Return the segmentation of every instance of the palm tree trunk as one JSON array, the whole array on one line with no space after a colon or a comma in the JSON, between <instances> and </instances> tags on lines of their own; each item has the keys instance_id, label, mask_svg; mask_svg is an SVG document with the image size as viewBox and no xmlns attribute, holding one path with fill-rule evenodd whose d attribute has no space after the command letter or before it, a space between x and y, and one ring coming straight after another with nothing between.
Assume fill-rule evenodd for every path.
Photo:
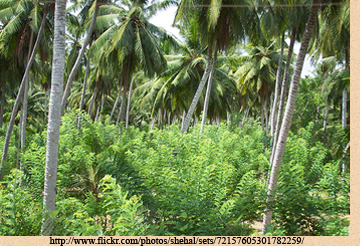
<instances>
[{"instance_id":1,"label":"palm tree trunk","mask_svg":"<svg viewBox=\"0 0 360 246\"><path fill-rule=\"evenodd\" d=\"M261 99L260 114L261 120L261 124L262 130L264 133L264 101L265 100Z\"/></svg>"},{"instance_id":2,"label":"palm tree trunk","mask_svg":"<svg viewBox=\"0 0 360 246\"><path fill-rule=\"evenodd\" d=\"M0 128L4 127L3 126L3 119L4 109L6 101L6 86L5 75L5 71L4 69L2 74L1 89L1 93L0 116Z\"/></svg>"},{"instance_id":3,"label":"palm tree trunk","mask_svg":"<svg viewBox=\"0 0 360 246\"><path fill-rule=\"evenodd\" d=\"M326 105L324 119L323 127L323 131L325 132L327 123L327 119L329 108L329 100L330 99L326 98Z\"/></svg>"},{"instance_id":4,"label":"palm tree trunk","mask_svg":"<svg viewBox=\"0 0 360 246\"><path fill-rule=\"evenodd\" d=\"M104 116L100 113L102 112L103 112L103 110L105 99L105 95L102 97L101 104L99 115L100 114L99 117L100 122L102 120L102 116Z\"/></svg>"},{"instance_id":5,"label":"palm tree trunk","mask_svg":"<svg viewBox=\"0 0 360 246\"><path fill-rule=\"evenodd\" d=\"M133 75L131 79L130 86L128 96L128 101L127 105L126 118L125 127L128 127L129 121L130 106L131 98L132 89L134 80L134 76Z\"/></svg>"},{"instance_id":6,"label":"palm tree trunk","mask_svg":"<svg viewBox=\"0 0 360 246\"><path fill-rule=\"evenodd\" d=\"M267 99L265 99L264 108L265 121L265 125L266 135L269 136L268 129L269 122L268 121L267 105Z\"/></svg>"},{"instance_id":7,"label":"palm tree trunk","mask_svg":"<svg viewBox=\"0 0 360 246\"><path fill-rule=\"evenodd\" d=\"M229 111L227 111L227 126L231 125L230 124L231 114L230 115Z\"/></svg>"},{"instance_id":8,"label":"palm tree trunk","mask_svg":"<svg viewBox=\"0 0 360 246\"><path fill-rule=\"evenodd\" d=\"M318 102L317 107L316 115L315 124L317 124L319 119L320 113L320 102ZM319 89L321 89L324 79L325 73L326 68L325 70L324 68L324 72L323 70L320 83Z\"/></svg>"},{"instance_id":9,"label":"palm tree trunk","mask_svg":"<svg viewBox=\"0 0 360 246\"><path fill-rule=\"evenodd\" d=\"M246 112L244 114L242 122L242 127L243 127L248 116L250 110L250 106L247 106Z\"/></svg>"},{"instance_id":10,"label":"palm tree trunk","mask_svg":"<svg viewBox=\"0 0 360 246\"><path fill-rule=\"evenodd\" d=\"M313 28L317 19L317 13L319 8L317 0L314 0L309 17L305 30L301 45L300 51L298 55L295 67L294 75L293 75L284 117L282 124L278 142L276 145L276 151L274 157L274 161L272 167L267 196L266 204L267 204L264 212L263 223L263 235L265 235L269 224L271 223L272 215L272 204L274 200L274 193L276 188L281 165L282 158L284 153L287 137L289 132L295 105L298 87L299 85L300 77L310 38L311 38Z\"/></svg>"},{"instance_id":11,"label":"palm tree trunk","mask_svg":"<svg viewBox=\"0 0 360 246\"><path fill-rule=\"evenodd\" d=\"M20 140L20 144L19 153L23 153L25 149L26 129L27 113L28 101L29 81L29 74L28 74L25 80L25 84L24 91L21 113L21 120L19 132ZM33 31L31 31L30 40L30 44L28 53L27 62L29 61L31 53L31 48L33 45ZM24 161L20 160L19 170L23 172L23 162ZM19 183L20 185L22 181L20 176ZM46 19L44 15L43 19Z\"/></svg>"},{"instance_id":12,"label":"palm tree trunk","mask_svg":"<svg viewBox=\"0 0 360 246\"><path fill-rule=\"evenodd\" d=\"M89 105L88 113L91 118L92 115L94 102L95 102L98 90L98 87L95 86L93 93L92 98Z\"/></svg>"},{"instance_id":13,"label":"palm tree trunk","mask_svg":"<svg viewBox=\"0 0 360 246\"><path fill-rule=\"evenodd\" d=\"M347 110L347 87L345 86L343 90L342 99L342 128L345 128L346 126L346 122L347 124L346 120Z\"/></svg>"},{"instance_id":14,"label":"palm tree trunk","mask_svg":"<svg viewBox=\"0 0 360 246\"><path fill-rule=\"evenodd\" d=\"M83 108L85 98L87 83L88 76L90 69L90 57L88 57L87 61L85 74L83 84L82 94L81 96L79 108L80 114ZM78 118L78 127L80 130L81 124L81 113Z\"/></svg>"},{"instance_id":15,"label":"palm tree trunk","mask_svg":"<svg viewBox=\"0 0 360 246\"><path fill-rule=\"evenodd\" d=\"M85 52L86 47L89 43L95 26L96 18L98 10L97 0L95 0L94 4L95 4L94 10L89 28L83 44L80 50L74 65L71 71L67 81L65 90L61 102L61 115L63 115L64 114L66 102L68 97L70 93L71 86L74 78L79 69L82 58Z\"/></svg>"},{"instance_id":16,"label":"palm tree trunk","mask_svg":"<svg viewBox=\"0 0 360 246\"><path fill-rule=\"evenodd\" d=\"M206 123L206 119L207 115L208 107L211 91L211 86L214 72L216 64L217 56L217 48L215 47L214 57L213 62L208 80L208 82L205 99L203 111L203 114L201 126L200 133L203 133L204 131L204 127Z\"/></svg>"},{"instance_id":17,"label":"palm tree trunk","mask_svg":"<svg viewBox=\"0 0 360 246\"><path fill-rule=\"evenodd\" d=\"M281 73L281 69L283 57L283 53L285 40L284 41L285 35L285 30L282 35L281 48L280 56L278 65L276 77L275 88L274 100L272 106L270 122L271 128L270 134L273 136L275 128L276 111L277 107L279 93L280 79Z\"/></svg>"},{"instance_id":18,"label":"palm tree trunk","mask_svg":"<svg viewBox=\"0 0 360 246\"><path fill-rule=\"evenodd\" d=\"M95 123L98 119L101 105L101 102L102 100L100 96L100 103L99 103L97 108L96 110L95 119Z\"/></svg>"},{"instance_id":19,"label":"palm tree trunk","mask_svg":"<svg viewBox=\"0 0 360 246\"><path fill-rule=\"evenodd\" d=\"M183 113L182 119L181 130L184 126L186 116L186 112L184 108Z\"/></svg>"},{"instance_id":20,"label":"palm tree trunk","mask_svg":"<svg viewBox=\"0 0 360 246\"><path fill-rule=\"evenodd\" d=\"M270 96L270 97L269 101L270 100L269 104L270 102L269 110L270 108L269 117L269 125L267 127L267 133L269 133L271 130L271 124L272 126L271 118L273 107L274 95L273 91ZM269 134L267 134L268 135L269 137ZM272 136L271 134L270 136Z\"/></svg>"},{"instance_id":21,"label":"palm tree trunk","mask_svg":"<svg viewBox=\"0 0 360 246\"><path fill-rule=\"evenodd\" d=\"M48 95L47 89L45 89L44 96L44 123L46 126L47 112L47 96L48 98L47 93Z\"/></svg>"},{"instance_id":22,"label":"palm tree trunk","mask_svg":"<svg viewBox=\"0 0 360 246\"><path fill-rule=\"evenodd\" d=\"M23 92L25 88L25 84L26 78L27 78L32 64L35 58L36 53L44 27L46 19L47 7L47 5L45 5L44 10L43 19L41 23L35 44L33 48L32 53L27 65L25 72L23 76L17 96L13 107L12 112L7 131L4 143L3 149L3 153L1 162L0 167L0 180L2 180L2 170L3 162L6 161L8 150L10 139L14 124L15 120L15 119Z\"/></svg>"},{"instance_id":23,"label":"palm tree trunk","mask_svg":"<svg viewBox=\"0 0 360 246\"><path fill-rule=\"evenodd\" d=\"M156 118L156 116L154 116L151 122L151 124L150 133L153 129L155 124Z\"/></svg>"},{"instance_id":24,"label":"palm tree trunk","mask_svg":"<svg viewBox=\"0 0 360 246\"><path fill-rule=\"evenodd\" d=\"M82 93L80 102L79 109L81 111L83 109L85 97L87 84L88 77L90 70L90 55L87 60L86 67L85 75L84 77Z\"/></svg>"},{"instance_id":25,"label":"palm tree trunk","mask_svg":"<svg viewBox=\"0 0 360 246\"><path fill-rule=\"evenodd\" d=\"M24 91L22 106L21 115L22 113L22 120L20 126L20 152L22 153L25 146L26 129L27 109L28 101L29 81L29 74L28 74L25 80L25 84ZM31 31L30 43L29 50L28 54L27 61L29 61L31 53L31 48L33 45L33 31ZM20 171L22 171L22 163L20 160Z\"/></svg>"},{"instance_id":26,"label":"palm tree trunk","mask_svg":"<svg viewBox=\"0 0 360 246\"><path fill-rule=\"evenodd\" d=\"M207 79L209 75L210 70L210 66L212 57L212 49L210 44L209 43L208 50L208 55L205 70L204 72L198 88L196 92L192 102L190 106L184 122L183 126L181 130L181 133L184 133L188 130L190 123L192 117L195 109L199 100L200 96L205 85Z\"/></svg>"},{"instance_id":27,"label":"palm tree trunk","mask_svg":"<svg viewBox=\"0 0 360 246\"><path fill-rule=\"evenodd\" d=\"M131 61L130 60L126 60L128 61L124 64L123 73L123 80L124 85L123 100L121 104L121 108L120 108L118 121L120 121L120 125L124 120L124 115L126 99L126 94L128 90L129 83L128 82L130 74L130 65ZM120 126L120 133L122 129L122 126Z\"/></svg>"},{"instance_id":28,"label":"palm tree trunk","mask_svg":"<svg viewBox=\"0 0 360 246\"><path fill-rule=\"evenodd\" d=\"M282 83L281 96L280 94L279 107L278 114L276 122L276 128L272 145L272 151L270 159L271 166L272 165L273 159L274 153L275 155L275 150L279 133L282 120L284 106L287 88L287 84L289 73L290 66L291 62L291 57L293 53L293 49L295 41L296 30L295 27L292 31L289 48L288 47L288 52L285 69L284 70L284 74Z\"/></svg>"},{"instance_id":29,"label":"palm tree trunk","mask_svg":"<svg viewBox=\"0 0 360 246\"><path fill-rule=\"evenodd\" d=\"M112 118L116 108L121 95L121 91L122 83L123 80L121 80L120 83L118 94L114 104L109 118L109 122L110 122Z\"/></svg>"},{"instance_id":30,"label":"palm tree trunk","mask_svg":"<svg viewBox=\"0 0 360 246\"><path fill-rule=\"evenodd\" d=\"M65 34L66 12L66 0L57 0L55 3L54 34L52 71L51 86L49 109L49 116L47 134L46 163L45 170L44 192L43 205L49 215L51 213L55 210L56 188L58 155L58 145L60 124L61 110L60 106L63 89L64 72L65 62ZM46 216L42 221L41 236L48 236L52 234L53 225L53 221Z\"/></svg>"}]
</instances>

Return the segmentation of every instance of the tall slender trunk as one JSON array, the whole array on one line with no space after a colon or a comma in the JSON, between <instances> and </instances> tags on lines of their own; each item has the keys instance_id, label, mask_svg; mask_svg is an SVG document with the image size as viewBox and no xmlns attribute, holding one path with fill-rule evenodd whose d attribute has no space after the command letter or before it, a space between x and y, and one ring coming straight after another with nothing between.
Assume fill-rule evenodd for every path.
<instances>
[{"instance_id":1,"label":"tall slender trunk","mask_svg":"<svg viewBox=\"0 0 360 246\"><path fill-rule=\"evenodd\" d=\"M44 124L45 126L47 122L46 118L47 120L47 96L48 98L47 93L48 95L47 89L45 89L44 96Z\"/></svg>"},{"instance_id":2,"label":"tall slender trunk","mask_svg":"<svg viewBox=\"0 0 360 246\"><path fill-rule=\"evenodd\" d=\"M20 144L19 151L22 155L25 149L26 129L27 113L28 101L29 81L29 75L28 73L25 80L23 100L21 110L21 120L19 132L20 140ZM29 61L31 53L31 48L33 45L33 31L31 31L30 42L29 50L28 53L27 62ZM23 162L24 161L20 160L19 170L23 172ZM20 176L19 183L20 185L22 181ZM17 161L19 158L18 156ZM43 19L45 19L44 16Z\"/></svg>"},{"instance_id":3,"label":"tall slender trunk","mask_svg":"<svg viewBox=\"0 0 360 246\"><path fill-rule=\"evenodd\" d=\"M161 119L161 109L160 107L158 114L158 123L160 129Z\"/></svg>"},{"instance_id":4,"label":"tall slender trunk","mask_svg":"<svg viewBox=\"0 0 360 246\"><path fill-rule=\"evenodd\" d=\"M27 113L28 97L29 85L29 73L26 77L25 82L24 92L22 106L21 114L22 116L22 120L20 126L20 152L23 152L23 148L25 147L26 127ZM31 53L31 48L33 45L33 31L31 31L30 43L28 55L27 59L27 63L29 61ZM22 163L20 160L20 171L22 171Z\"/></svg>"},{"instance_id":5,"label":"tall slender trunk","mask_svg":"<svg viewBox=\"0 0 360 246\"><path fill-rule=\"evenodd\" d=\"M318 102L317 107L316 115L315 124L317 124L319 119L320 113L320 102ZM324 80L325 74L325 70L326 72L325 68L324 71L322 73L320 84L319 89L321 90L322 85Z\"/></svg>"},{"instance_id":6,"label":"tall slender trunk","mask_svg":"<svg viewBox=\"0 0 360 246\"><path fill-rule=\"evenodd\" d=\"M120 83L118 94L114 104L109 118L109 122L110 122L113 116L119 100L121 95L121 91L122 83L123 80L121 80Z\"/></svg>"},{"instance_id":7,"label":"tall slender trunk","mask_svg":"<svg viewBox=\"0 0 360 246\"><path fill-rule=\"evenodd\" d=\"M0 128L4 127L3 126L3 119L4 109L6 101L6 91L5 70L3 65L2 72L1 89L1 93L0 116Z\"/></svg>"},{"instance_id":8,"label":"tall slender trunk","mask_svg":"<svg viewBox=\"0 0 360 246\"><path fill-rule=\"evenodd\" d=\"M79 108L80 112L83 109L85 97L87 84L88 77L90 70L90 54L87 55L89 56L87 60L85 74L83 82L83 86L81 98Z\"/></svg>"},{"instance_id":9,"label":"tall slender trunk","mask_svg":"<svg viewBox=\"0 0 360 246\"><path fill-rule=\"evenodd\" d=\"M170 130L171 120L171 116L170 112L167 113L168 119L168 130Z\"/></svg>"},{"instance_id":10,"label":"tall slender trunk","mask_svg":"<svg viewBox=\"0 0 360 246\"><path fill-rule=\"evenodd\" d=\"M36 53L44 27L46 19L47 7L47 5L45 5L44 10L43 19L41 23L35 44L33 48L32 53L27 65L25 72L23 76L17 96L12 110L11 116L8 127L4 143L3 149L3 153L1 162L0 167L0 180L2 180L2 176L3 162L6 161L8 150L10 139L14 124L15 120L15 119L23 92L25 88L25 82L30 70L32 64L35 58Z\"/></svg>"},{"instance_id":11,"label":"tall slender trunk","mask_svg":"<svg viewBox=\"0 0 360 246\"><path fill-rule=\"evenodd\" d=\"M204 131L204 127L206 123L206 120L208 108L210 98L211 90L211 86L214 72L216 64L217 56L217 46L215 46L214 57L213 62L208 80L208 82L205 99L203 111L200 133L203 133Z\"/></svg>"},{"instance_id":12,"label":"tall slender trunk","mask_svg":"<svg viewBox=\"0 0 360 246\"><path fill-rule=\"evenodd\" d=\"M326 105L324 119L323 127L323 131L325 132L327 123L327 119L329 108L329 100L330 99L326 98Z\"/></svg>"},{"instance_id":13,"label":"tall slender trunk","mask_svg":"<svg viewBox=\"0 0 360 246\"><path fill-rule=\"evenodd\" d=\"M268 120L267 105L267 99L265 99L264 108L265 121L265 125L266 135L269 136L268 129L268 124L269 124Z\"/></svg>"},{"instance_id":14,"label":"tall slender trunk","mask_svg":"<svg viewBox=\"0 0 360 246\"><path fill-rule=\"evenodd\" d=\"M262 130L264 133L264 128L265 130L264 125L264 101L265 100L261 99L260 114L261 120L261 124Z\"/></svg>"},{"instance_id":15,"label":"tall slender trunk","mask_svg":"<svg viewBox=\"0 0 360 246\"><path fill-rule=\"evenodd\" d=\"M346 121L347 111L347 87L345 86L342 93L342 128L345 128L346 127L347 119Z\"/></svg>"},{"instance_id":16,"label":"tall slender trunk","mask_svg":"<svg viewBox=\"0 0 360 246\"><path fill-rule=\"evenodd\" d=\"M186 112L184 108L183 113L182 120L181 129L183 129L185 121L186 116Z\"/></svg>"},{"instance_id":17,"label":"tall slender trunk","mask_svg":"<svg viewBox=\"0 0 360 246\"><path fill-rule=\"evenodd\" d=\"M134 77L133 75L131 79L130 86L128 96L128 101L127 105L126 118L125 127L128 127L129 121L130 106L131 98L132 91L134 79Z\"/></svg>"},{"instance_id":18,"label":"tall slender trunk","mask_svg":"<svg viewBox=\"0 0 360 246\"><path fill-rule=\"evenodd\" d=\"M200 96L205 85L207 79L209 75L210 70L210 66L212 57L212 48L210 44L208 47L208 55L204 73L203 74L201 81L190 106L184 122L183 126L181 130L181 133L185 133L188 130L190 123L192 117L195 109L199 100Z\"/></svg>"},{"instance_id":19,"label":"tall slender trunk","mask_svg":"<svg viewBox=\"0 0 360 246\"><path fill-rule=\"evenodd\" d=\"M317 19L317 14L319 7L318 0L314 0L306 26L303 38L301 44L300 51L298 55L292 80L291 84L283 122L282 123L281 129L278 142L276 145L276 151L274 157L274 161L272 167L267 196L266 204L267 204L264 212L263 223L263 233L265 236L268 226L271 222L273 210L272 209L272 204L274 200L274 197L281 165L282 158L284 153L287 137L289 132L296 101L297 91L298 90L301 73L308 46L312 33L313 28Z\"/></svg>"},{"instance_id":20,"label":"tall slender trunk","mask_svg":"<svg viewBox=\"0 0 360 246\"><path fill-rule=\"evenodd\" d=\"M93 112L93 108L96 98L98 90L98 88L96 85L93 92L92 98L89 105L88 113L91 118Z\"/></svg>"},{"instance_id":21,"label":"tall slender trunk","mask_svg":"<svg viewBox=\"0 0 360 246\"><path fill-rule=\"evenodd\" d=\"M96 107L95 121L96 122L98 120L100 108L101 106L101 100L103 99L100 99L100 104L99 102L97 109Z\"/></svg>"},{"instance_id":22,"label":"tall slender trunk","mask_svg":"<svg viewBox=\"0 0 360 246\"><path fill-rule=\"evenodd\" d=\"M270 109L269 114L269 125L268 125L266 130L267 132L268 133L270 132L271 133L271 124L272 126L271 118L273 107L274 95L273 91L270 96L270 97L269 101L270 100L269 104L270 102L269 109ZM269 136L269 134L266 135L268 135ZM272 136L271 134L270 137L271 136Z\"/></svg>"},{"instance_id":23,"label":"tall slender trunk","mask_svg":"<svg viewBox=\"0 0 360 246\"><path fill-rule=\"evenodd\" d=\"M282 35L281 45L281 49L279 61L277 71L275 85L275 89L274 100L272 106L271 112L270 123L271 130L270 132L271 136L273 136L275 128L276 112L278 101L279 91L281 76L281 70L283 57L283 53L285 40L285 30Z\"/></svg>"},{"instance_id":24,"label":"tall slender trunk","mask_svg":"<svg viewBox=\"0 0 360 246\"><path fill-rule=\"evenodd\" d=\"M60 124L61 110L60 106L63 89L65 60L65 33L66 11L66 0L57 0L55 3L54 36L53 49L52 75L51 80L51 87L49 109L49 116L47 134L46 163L45 168L44 196L43 201L43 206L46 210L48 215L55 210L56 190L58 154L58 145ZM42 222L41 235L44 236L48 236L52 234L53 224L54 223L46 214Z\"/></svg>"},{"instance_id":25,"label":"tall slender trunk","mask_svg":"<svg viewBox=\"0 0 360 246\"><path fill-rule=\"evenodd\" d=\"M124 64L123 73L123 80L124 85L123 100L121 104L121 109L120 109L118 121L120 121L120 125L122 121L123 123L124 121L124 115L126 99L126 94L128 90L129 84L130 69L130 65L131 61L130 60L126 60L128 61ZM122 124L120 127L120 133L122 130Z\"/></svg>"},{"instance_id":26,"label":"tall slender trunk","mask_svg":"<svg viewBox=\"0 0 360 246\"><path fill-rule=\"evenodd\" d=\"M101 105L99 115L99 120L101 121L102 120L102 116L104 116L100 113L103 112L103 109L106 95L103 95L101 102Z\"/></svg>"},{"instance_id":27,"label":"tall slender trunk","mask_svg":"<svg viewBox=\"0 0 360 246\"><path fill-rule=\"evenodd\" d=\"M87 83L88 76L90 69L90 57L88 57L86 67L85 74L84 78L83 85L82 93L80 101L79 110L81 112L83 108L85 98ZM80 130L81 124L81 113L78 118L78 127Z\"/></svg>"},{"instance_id":28,"label":"tall slender trunk","mask_svg":"<svg viewBox=\"0 0 360 246\"><path fill-rule=\"evenodd\" d=\"M150 131L152 131L154 127L156 119L156 116L154 116L151 122L151 126Z\"/></svg>"},{"instance_id":29,"label":"tall slender trunk","mask_svg":"<svg viewBox=\"0 0 360 246\"><path fill-rule=\"evenodd\" d=\"M243 127L245 123L248 116L250 110L250 106L247 106L247 108L244 114L242 122L242 127Z\"/></svg>"},{"instance_id":30,"label":"tall slender trunk","mask_svg":"<svg viewBox=\"0 0 360 246\"><path fill-rule=\"evenodd\" d=\"M97 0L95 0L94 4L95 4L91 22L88 30L83 44L78 54L77 58L73 67L70 73L67 81L66 86L61 102L61 115L65 114L64 113L67 99L70 93L71 86L74 78L80 66L81 61L85 52L86 46L89 44L95 25L98 8Z\"/></svg>"},{"instance_id":31,"label":"tall slender trunk","mask_svg":"<svg viewBox=\"0 0 360 246\"><path fill-rule=\"evenodd\" d=\"M281 93L280 97L279 104L278 114L276 122L276 128L272 145L272 151L270 159L271 166L272 165L273 159L274 153L275 155L275 150L279 133L282 120L284 106L287 89L287 84L289 73L290 66L291 62L291 57L293 53L293 49L295 41L296 30L295 27L292 31L290 40L290 44L288 49L288 53L286 62L286 66L285 66L283 79L282 84Z\"/></svg>"}]
</instances>

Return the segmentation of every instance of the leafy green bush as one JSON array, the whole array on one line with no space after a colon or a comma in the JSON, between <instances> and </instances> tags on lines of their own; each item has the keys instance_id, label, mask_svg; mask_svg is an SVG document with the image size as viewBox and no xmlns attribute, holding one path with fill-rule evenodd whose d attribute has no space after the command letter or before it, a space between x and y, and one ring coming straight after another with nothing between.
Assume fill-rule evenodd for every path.
<instances>
[{"instance_id":1,"label":"leafy green bush","mask_svg":"<svg viewBox=\"0 0 360 246\"><path fill-rule=\"evenodd\" d=\"M79 113L71 113L64 116L60 130L56 212L52 215L56 222L53 234L60 235L249 235L255 232L251 227L254 222L262 220L266 197L266 180L269 167L269 140L256 124L246 124L241 128L234 128L230 131L228 126L206 126L204 133L200 135L200 125L189 129L189 134L181 134L179 126L174 125L166 130L155 129L150 133L134 127L124 128L120 139L118 127L98 122L93 123L87 115L82 115L81 129L76 126ZM274 204L274 219L272 235L336 235L334 227L339 224L344 229L347 225L345 215L349 213L349 193L348 174L342 182L340 170L342 161L349 161L341 156L337 159L322 141L315 141L314 124L310 123L304 128L298 129L296 134L289 133ZM25 153L21 156L24 167L23 181L20 187L16 184L15 171L2 183L0 189L1 207L5 212L0 215L1 225L5 235L39 235L42 215L42 193L44 185L44 175L46 144L46 131L31 137ZM25 209L26 220L11 211L20 211ZM17 151L11 154L12 161L16 159ZM26 209L23 204L33 204ZM14 221L21 221L18 227ZM345 135L339 131L339 137ZM12 198L15 190L16 199Z\"/></svg>"}]
</instances>

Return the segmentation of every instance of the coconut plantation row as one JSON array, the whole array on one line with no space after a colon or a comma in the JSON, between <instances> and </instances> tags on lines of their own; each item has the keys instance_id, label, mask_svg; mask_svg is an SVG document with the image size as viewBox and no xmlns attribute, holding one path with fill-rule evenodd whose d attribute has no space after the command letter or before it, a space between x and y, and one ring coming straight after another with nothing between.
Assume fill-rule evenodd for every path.
<instances>
[{"instance_id":1,"label":"coconut plantation row","mask_svg":"<svg viewBox=\"0 0 360 246\"><path fill-rule=\"evenodd\" d=\"M57 235L90 236L227 235L242 236L277 235L348 235L350 215L350 111L350 4L348 0L223 0L215 1L193 0L164 0L156 1L134 0L58 0L54 1L4 0L0 3L0 149L2 157L0 167L0 236ZM180 32L180 38L151 23L151 18L170 7L176 8L176 15L167 17ZM311 75L300 76L306 60L312 64Z\"/></svg>"}]
</instances>

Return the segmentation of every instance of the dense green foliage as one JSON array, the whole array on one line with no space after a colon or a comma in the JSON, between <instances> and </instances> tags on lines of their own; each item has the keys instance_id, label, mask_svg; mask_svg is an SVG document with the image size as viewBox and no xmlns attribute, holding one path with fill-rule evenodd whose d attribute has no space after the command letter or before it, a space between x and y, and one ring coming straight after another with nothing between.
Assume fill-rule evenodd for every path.
<instances>
[{"instance_id":1,"label":"dense green foliage","mask_svg":"<svg viewBox=\"0 0 360 246\"><path fill-rule=\"evenodd\" d=\"M257 124L250 123L241 128L232 128L223 124L219 126L207 126L200 137L199 126L191 128L189 134L181 135L179 126L173 125L167 130L154 129L151 133L144 126L142 130L132 127L125 128L120 138L118 132L120 128L99 121L94 123L85 115L81 115L82 128L77 127L78 114L66 114L62 122L60 139L56 211L51 215L56 221L54 235L246 235L259 233L252 226L261 219L266 197L265 183L268 171L269 141ZM313 141L314 124L310 123L306 128L302 128L289 137L278 189L276 202L273 206L275 215L273 235L346 235L348 219L343 217L349 213L348 175L343 183L339 174L341 158L333 159L331 153L321 141ZM23 174L16 170L8 171L0 190L0 232L4 235L39 235L42 213L42 197L46 140L46 133L33 134L25 153L20 159L24 163L25 169ZM6 170L13 169L16 162L7 162ZM9 160L16 160L16 151L12 151Z\"/></svg>"}]
</instances>

